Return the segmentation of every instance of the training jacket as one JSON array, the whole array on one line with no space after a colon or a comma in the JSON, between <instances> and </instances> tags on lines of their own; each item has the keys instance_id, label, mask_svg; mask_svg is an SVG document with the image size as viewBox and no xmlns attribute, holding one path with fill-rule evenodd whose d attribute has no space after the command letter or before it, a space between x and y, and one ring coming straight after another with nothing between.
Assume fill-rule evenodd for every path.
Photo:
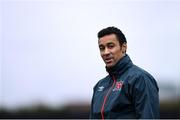
<instances>
[{"instance_id":1,"label":"training jacket","mask_svg":"<svg viewBox=\"0 0 180 120\"><path fill-rule=\"evenodd\" d=\"M93 90L94 90L91 104L90 117L92 119L116 119L114 118L123 119L142 119L146 118L151 119L158 119L159 117L159 94L158 96L159 89L157 84L155 80L149 73L133 64L131 60L127 54L117 62L116 65L111 68L106 68L106 69L109 74L109 75L102 79L95 85Z\"/></svg>"}]
</instances>

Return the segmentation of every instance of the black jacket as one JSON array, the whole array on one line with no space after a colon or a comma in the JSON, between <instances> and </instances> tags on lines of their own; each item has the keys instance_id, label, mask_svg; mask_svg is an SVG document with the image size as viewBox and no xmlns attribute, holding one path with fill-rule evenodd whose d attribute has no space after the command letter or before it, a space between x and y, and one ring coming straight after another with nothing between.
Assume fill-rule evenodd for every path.
<instances>
[{"instance_id":1,"label":"black jacket","mask_svg":"<svg viewBox=\"0 0 180 120\"><path fill-rule=\"evenodd\" d=\"M91 105L90 118L93 119L98 119L102 118L103 119L124 118L132 119L135 118L139 119L148 118L159 118L159 97L158 93L159 89L157 84L155 80L149 73L133 64L128 55L126 55L121 59L120 59L116 65L111 68L106 68L106 69L109 74L109 75L104 78L97 83L94 88L94 91Z\"/></svg>"}]
</instances>

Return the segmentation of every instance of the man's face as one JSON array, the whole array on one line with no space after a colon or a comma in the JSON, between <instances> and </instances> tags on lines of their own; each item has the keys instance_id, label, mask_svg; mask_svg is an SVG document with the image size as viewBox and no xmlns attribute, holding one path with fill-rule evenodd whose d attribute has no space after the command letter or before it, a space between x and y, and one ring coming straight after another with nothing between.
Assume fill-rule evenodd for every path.
<instances>
[{"instance_id":1,"label":"man's face","mask_svg":"<svg viewBox=\"0 0 180 120\"><path fill-rule=\"evenodd\" d=\"M100 38L98 42L99 47L101 56L104 61L106 65L106 67L111 67L115 65L119 60L120 59L125 55L126 48L127 48L126 44L120 45L119 41L117 39L115 34L109 34L111 35L107 35Z\"/></svg>"}]
</instances>

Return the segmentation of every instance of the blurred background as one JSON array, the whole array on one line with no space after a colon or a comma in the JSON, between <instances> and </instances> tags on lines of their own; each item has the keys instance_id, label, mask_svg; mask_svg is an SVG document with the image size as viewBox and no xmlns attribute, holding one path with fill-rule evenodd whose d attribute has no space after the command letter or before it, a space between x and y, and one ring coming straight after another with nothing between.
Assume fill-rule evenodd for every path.
<instances>
[{"instance_id":1,"label":"blurred background","mask_svg":"<svg viewBox=\"0 0 180 120\"><path fill-rule=\"evenodd\" d=\"M115 26L121 29L127 38L128 46L127 53L135 64L151 73L156 79L158 83L160 91L160 108L161 118L180 118L180 53L179 55L180 47L180 1L178 0L1 0L0 3L0 118L88 118L89 114L90 104L94 85L102 78L106 75L105 66L100 56L97 41L97 32L103 28L110 26Z\"/></svg>"}]
</instances>

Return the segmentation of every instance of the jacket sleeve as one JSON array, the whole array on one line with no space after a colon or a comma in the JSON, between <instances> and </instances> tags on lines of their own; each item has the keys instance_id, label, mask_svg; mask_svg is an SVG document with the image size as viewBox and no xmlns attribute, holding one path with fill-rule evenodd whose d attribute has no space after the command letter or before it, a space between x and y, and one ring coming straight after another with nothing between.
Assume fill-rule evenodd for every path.
<instances>
[{"instance_id":1,"label":"jacket sleeve","mask_svg":"<svg viewBox=\"0 0 180 120\"><path fill-rule=\"evenodd\" d=\"M95 119L95 117L93 113L93 106L94 96L96 89L97 84L98 86L98 82L93 88L93 93L90 107L89 119Z\"/></svg>"},{"instance_id":2,"label":"jacket sleeve","mask_svg":"<svg viewBox=\"0 0 180 120\"><path fill-rule=\"evenodd\" d=\"M93 106L92 108L93 103L93 99L92 98L90 109L89 119L93 119Z\"/></svg>"},{"instance_id":3,"label":"jacket sleeve","mask_svg":"<svg viewBox=\"0 0 180 120\"><path fill-rule=\"evenodd\" d=\"M155 80L152 76L142 75L137 78L135 84L134 82L133 93L133 101L135 108L136 114L136 118L141 119L158 119L159 117L159 97L158 92L159 90L157 84Z\"/></svg>"}]
</instances>

